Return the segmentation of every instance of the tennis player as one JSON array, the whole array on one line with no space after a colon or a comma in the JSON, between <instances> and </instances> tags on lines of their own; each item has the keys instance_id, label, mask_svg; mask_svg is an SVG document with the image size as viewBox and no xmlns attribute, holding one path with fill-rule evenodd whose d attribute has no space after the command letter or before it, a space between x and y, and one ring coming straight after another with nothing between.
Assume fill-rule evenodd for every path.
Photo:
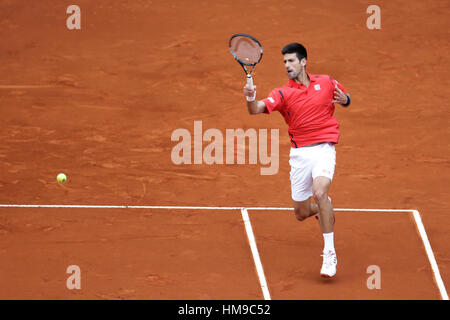
<instances>
[{"instance_id":1,"label":"tennis player","mask_svg":"<svg viewBox=\"0 0 450 320\"><path fill-rule=\"evenodd\" d=\"M350 96L346 91L344 87L330 76L310 74L306 73L307 57L307 52L304 46L298 43L292 43L285 46L281 52L284 58L284 64L289 81L284 86L274 89L266 99L256 100L256 86L252 88L248 84L244 88L244 95L254 101L246 101L249 114L271 113L277 111L281 113L289 127L288 131L291 143L290 158L289 162L291 167L290 175L292 196L295 215L298 220L302 221L309 217L314 216L318 218L324 240L323 261L320 273L322 277L331 278L336 274L337 262L336 251L334 245L334 214L331 200L327 194L333 178L336 161L335 145L338 141L340 134L338 120L333 116L335 108L334 102L346 107L350 105ZM313 196L315 204L310 200Z\"/></svg>"}]
</instances>

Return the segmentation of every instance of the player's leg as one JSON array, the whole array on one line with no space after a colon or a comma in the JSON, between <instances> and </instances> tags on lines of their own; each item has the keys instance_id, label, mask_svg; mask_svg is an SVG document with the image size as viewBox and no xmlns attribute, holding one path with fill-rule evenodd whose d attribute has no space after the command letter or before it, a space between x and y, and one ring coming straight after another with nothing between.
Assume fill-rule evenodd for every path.
<instances>
[{"instance_id":1,"label":"player's leg","mask_svg":"<svg viewBox=\"0 0 450 320\"><path fill-rule=\"evenodd\" d=\"M318 213L318 206L310 201L313 194L313 189L312 168L313 162L308 157L306 150L292 148L290 154L290 161L291 169L290 173L291 187L291 195L293 200L294 214L299 221L302 221Z\"/></svg>"},{"instance_id":2,"label":"player's leg","mask_svg":"<svg viewBox=\"0 0 450 320\"><path fill-rule=\"evenodd\" d=\"M328 191L331 181L329 178L319 176L314 179L313 186L313 192L314 198L318 205L319 209L319 221L324 240L323 257L323 261L320 273L322 277L329 278L333 277L337 271L337 257L334 245L334 215L333 208L328 196Z\"/></svg>"},{"instance_id":3,"label":"player's leg","mask_svg":"<svg viewBox=\"0 0 450 320\"><path fill-rule=\"evenodd\" d=\"M328 196L328 192L333 178L336 160L336 155L334 145L330 144L324 144L316 149L317 153L316 163L312 172L313 180L313 196L319 208L319 221L324 240L323 262L320 274L323 277L331 278L336 274L337 260L334 244L334 211L329 197Z\"/></svg>"},{"instance_id":4,"label":"player's leg","mask_svg":"<svg viewBox=\"0 0 450 320\"><path fill-rule=\"evenodd\" d=\"M314 199L317 204L319 213L319 221L321 229L323 234L334 232L334 213L333 209L332 204L328 196L328 191L331 184L331 180L327 177L320 176L313 179L313 193Z\"/></svg>"},{"instance_id":5,"label":"player's leg","mask_svg":"<svg viewBox=\"0 0 450 320\"><path fill-rule=\"evenodd\" d=\"M315 163L312 170L313 186L312 185L314 199L318 206L319 210L319 220L321 229L324 234L333 232L334 226L334 212L328 193L334 174L336 162L336 153L334 145L330 143L325 143L313 148L315 148Z\"/></svg>"},{"instance_id":6,"label":"player's leg","mask_svg":"<svg viewBox=\"0 0 450 320\"><path fill-rule=\"evenodd\" d=\"M293 201L294 211L296 217L298 221L303 221L309 217L313 216L319 213L319 208L317 204L312 202L310 198L307 199L303 201Z\"/></svg>"}]
</instances>

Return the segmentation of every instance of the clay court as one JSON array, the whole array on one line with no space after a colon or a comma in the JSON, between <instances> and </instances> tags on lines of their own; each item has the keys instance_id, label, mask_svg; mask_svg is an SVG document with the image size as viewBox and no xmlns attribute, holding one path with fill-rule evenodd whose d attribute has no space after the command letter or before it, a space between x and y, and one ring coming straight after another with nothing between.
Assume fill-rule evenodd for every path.
<instances>
[{"instance_id":1,"label":"clay court","mask_svg":"<svg viewBox=\"0 0 450 320\"><path fill-rule=\"evenodd\" d=\"M49 1L1 0L0 5L0 116L0 299L272 299L276 300L331 299L448 299L446 290L450 283L449 233L450 123L448 114L450 10L448 1L314 1L248 1L211 1L151 0L117 1ZM349 109L337 105L335 114L341 126L334 180L330 192L336 212L335 237L339 260L337 277L327 280L320 278L322 238L316 219L297 222L291 208L289 155L290 143L285 122L279 114L249 116L242 93L246 77L227 49L230 35L240 32L252 34L263 44L264 57L253 73L259 99L287 82L280 50L287 42L302 42L308 50L308 73L331 75L344 85L353 97ZM202 121L203 131L212 127L225 133L227 129L280 129L279 170L275 175L261 175L259 164L174 164L170 155L177 142L171 141L173 131L182 127L194 133L194 121ZM68 30L66 8L74 3L81 8L81 30ZM367 6L374 4L381 8L381 30L367 29ZM81 269L81 289L68 290L66 269L73 264ZM381 289L369 289L367 267L378 266L381 271ZM69 177L65 184L58 183L55 176L62 171Z\"/></svg>"}]
</instances>

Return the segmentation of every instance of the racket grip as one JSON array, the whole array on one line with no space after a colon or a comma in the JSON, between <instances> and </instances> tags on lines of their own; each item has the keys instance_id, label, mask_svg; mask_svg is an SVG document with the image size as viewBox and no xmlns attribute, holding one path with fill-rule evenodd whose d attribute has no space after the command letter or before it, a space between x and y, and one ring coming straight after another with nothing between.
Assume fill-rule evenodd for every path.
<instances>
[{"instance_id":1,"label":"racket grip","mask_svg":"<svg viewBox=\"0 0 450 320\"><path fill-rule=\"evenodd\" d=\"M252 88L254 87L253 83L253 79L251 75L252 74L247 74L247 85L251 87ZM248 97L248 96L246 97L247 101L254 101L256 98L256 90L253 96L254 97Z\"/></svg>"}]
</instances>

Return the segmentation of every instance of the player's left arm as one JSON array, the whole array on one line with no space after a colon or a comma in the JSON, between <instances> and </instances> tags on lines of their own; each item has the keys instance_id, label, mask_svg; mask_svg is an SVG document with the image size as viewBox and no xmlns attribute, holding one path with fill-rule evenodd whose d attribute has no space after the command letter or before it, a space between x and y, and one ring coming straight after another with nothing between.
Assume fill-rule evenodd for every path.
<instances>
[{"instance_id":1,"label":"player's left arm","mask_svg":"<svg viewBox=\"0 0 450 320\"><path fill-rule=\"evenodd\" d=\"M347 107L349 106L351 101L350 96L350 95L348 92L344 93L341 89L337 83L336 82L334 92L334 96L332 102L333 103L338 103L345 107Z\"/></svg>"}]
</instances>

